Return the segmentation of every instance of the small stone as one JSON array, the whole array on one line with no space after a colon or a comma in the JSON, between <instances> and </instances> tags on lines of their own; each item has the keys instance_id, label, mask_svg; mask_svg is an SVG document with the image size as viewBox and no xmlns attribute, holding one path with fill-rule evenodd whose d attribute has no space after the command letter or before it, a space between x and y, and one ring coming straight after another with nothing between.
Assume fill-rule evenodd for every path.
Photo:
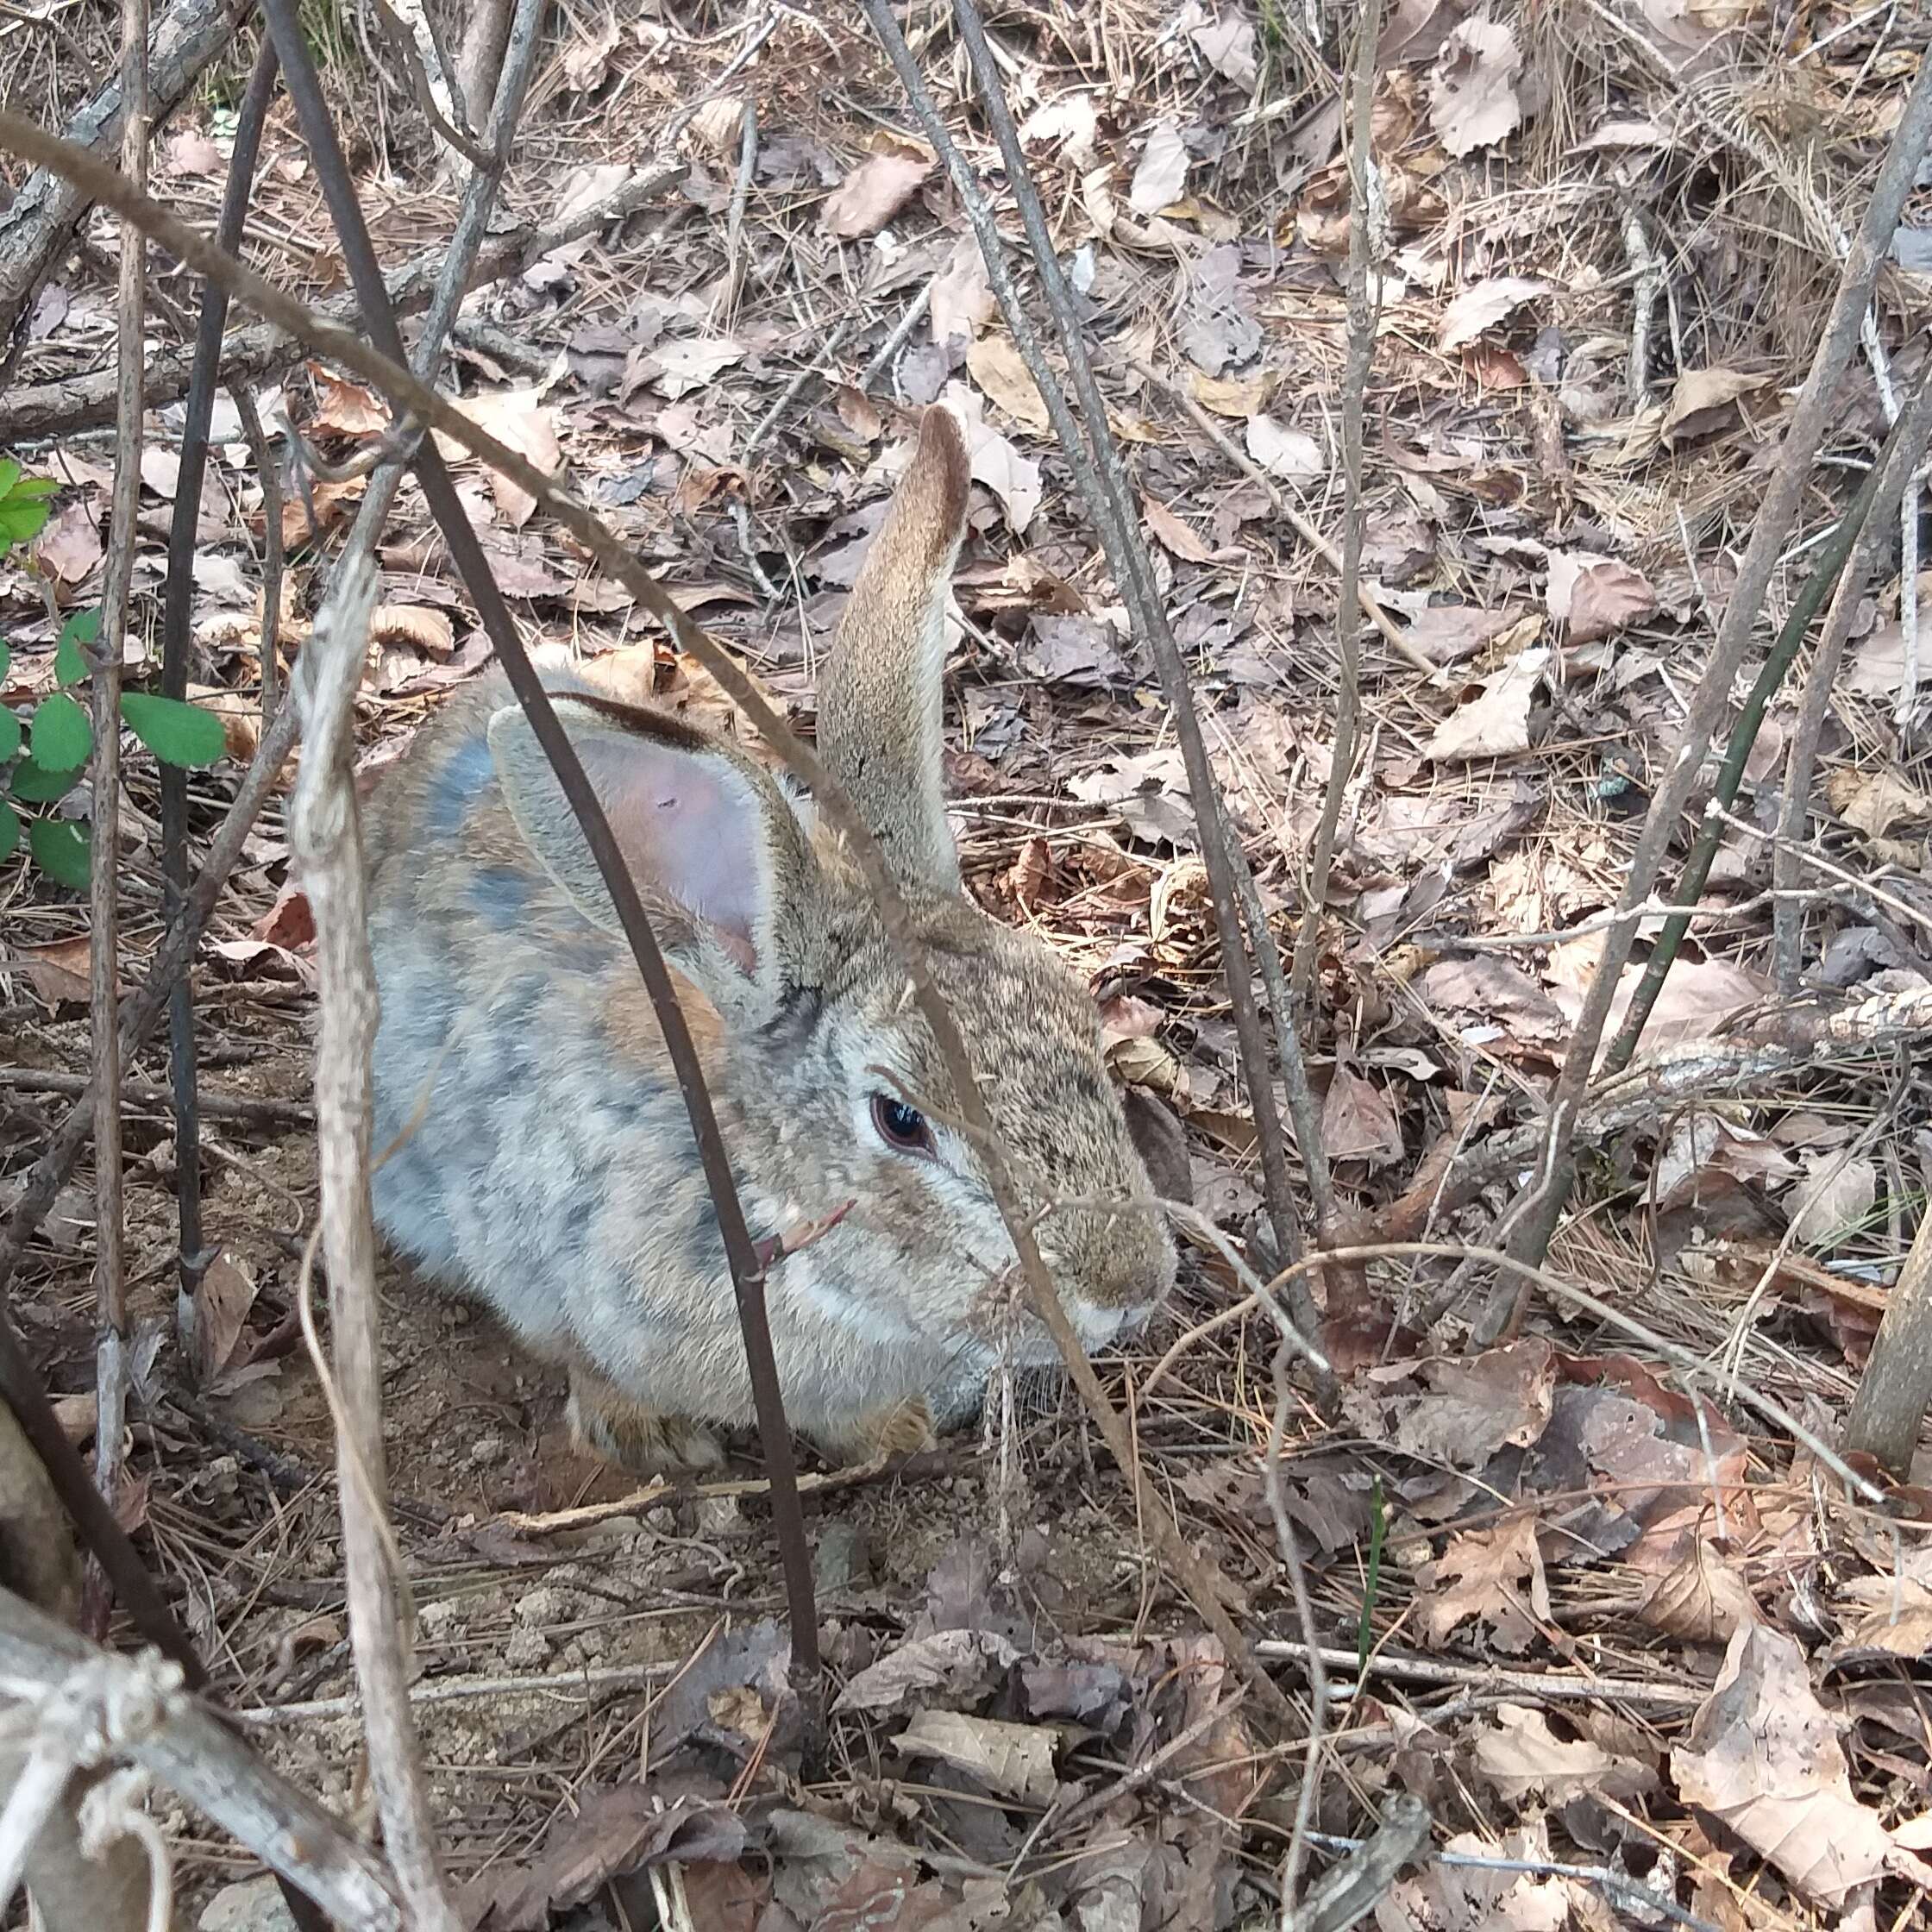
<instances>
[{"instance_id":1,"label":"small stone","mask_svg":"<svg viewBox=\"0 0 1932 1932\"><path fill-rule=\"evenodd\" d=\"M513 1669L535 1669L545 1665L549 1659L551 1648L549 1641L539 1630L521 1627L511 1634L505 1647L505 1661Z\"/></svg>"},{"instance_id":2,"label":"small stone","mask_svg":"<svg viewBox=\"0 0 1932 1932\"><path fill-rule=\"evenodd\" d=\"M813 1552L812 1562L815 1588L821 1595L846 1595L863 1587L870 1574L869 1552L862 1527L856 1522L840 1521L829 1523L820 1534Z\"/></svg>"},{"instance_id":3,"label":"small stone","mask_svg":"<svg viewBox=\"0 0 1932 1932\"><path fill-rule=\"evenodd\" d=\"M548 1585L539 1585L526 1591L516 1606L514 1615L520 1624L532 1628L567 1622L567 1609L560 1591Z\"/></svg>"},{"instance_id":4,"label":"small stone","mask_svg":"<svg viewBox=\"0 0 1932 1932\"><path fill-rule=\"evenodd\" d=\"M198 1922L198 1932L297 1932L296 1923L274 1877L266 1876L225 1886L209 1902Z\"/></svg>"},{"instance_id":5,"label":"small stone","mask_svg":"<svg viewBox=\"0 0 1932 1932\"><path fill-rule=\"evenodd\" d=\"M737 1497L730 1496L712 1496L698 1497L693 1507L697 1534L706 1537L732 1536L744 1534L747 1525Z\"/></svg>"},{"instance_id":6,"label":"small stone","mask_svg":"<svg viewBox=\"0 0 1932 1932\"><path fill-rule=\"evenodd\" d=\"M494 1467L503 1463L508 1456L508 1446L500 1434L492 1432L480 1438L471 1445L468 1453L468 1461L479 1467Z\"/></svg>"}]
</instances>

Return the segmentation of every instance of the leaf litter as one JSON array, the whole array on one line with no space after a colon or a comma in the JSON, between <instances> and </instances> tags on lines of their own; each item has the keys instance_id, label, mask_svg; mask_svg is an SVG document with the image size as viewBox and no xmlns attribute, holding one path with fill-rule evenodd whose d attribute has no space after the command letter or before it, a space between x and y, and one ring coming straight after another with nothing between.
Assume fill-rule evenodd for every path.
<instances>
[{"instance_id":1,"label":"leaf litter","mask_svg":"<svg viewBox=\"0 0 1932 1932\"><path fill-rule=\"evenodd\" d=\"M1364 573L1428 683L1362 632L1370 752L1352 778L1314 963L1309 1048L1338 1180L1370 1226L1451 1151L1535 1122L1600 953L1648 787L1673 743L1836 269L1792 236L1854 222L1902 79L1882 17L1836 5L1809 21L1806 60L1774 60L1762 9L1647 3L1557 78L1518 10L1403 0L1377 53L1374 147L1387 210L1383 317L1368 411ZM1324 1339L1346 1368L1340 1409L1296 1413L1283 1508L1303 1534L1319 1636L1370 1665L1328 1749L1325 1832L1367 1829L1383 1796L1423 1796L1437 1810L1435 1861L1396 1880L1382 1924L1534 1926L1643 1919L1646 1891L1715 1924L1897 1919L1925 1878L1928 1713L1915 1668L1932 1641L1920 1491L1899 1490L1902 1551L1835 1498L1803 1446L1743 1413L1728 1377L1773 1395L1828 1435L1843 1412L1920 1210L1932 1121L1911 1082L1853 1051L1810 1057L1775 1086L1661 1092L1591 1151L1550 1265L1724 1376L1675 1369L1540 1304L1516 1339L1480 1348L1452 1261L1374 1264L1372 1305L1325 1308ZM511 1515L623 1499L615 1479L572 1458L558 1389L480 1330L387 1274L392 1420L429 1678L521 1673L524 1687L426 1709L438 1814L480 1923L605 1926L653 1910L652 1872L674 1867L694 1923L884 1927L1245 1926L1273 1908L1291 1757L1139 1541L1132 1497L1064 1397L1026 1385L940 1473L830 1493L812 1519L831 1641L835 1774L798 1785L797 1716L774 1624L761 1500L682 1495L536 1536ZM478 292L451 377L465 407L549 472L580 485L794 717L877 523L913 405L943 397L968 423L975 495L950 637L948 768L971 884L1009 918L1026 918L1093 983L1117 1070L1186 1133L1181 1175L1243 1252L1258 1233L1255 1126L1220 993L1218 957L1184 767L976 245L880 58L847 22L784 12L758 54L691 118L687 176L659 214L580 238ZM1348 220L1339 116L1285 65L1266 13L1232 4L1119 11L1102 49L1063 9L1019 10L999 26L1024 135L1100 354L1110 418L1264 904L1287 938L1297 923L1337 696L1333 572L1278 514L1287 500L1338 541ZM1895 568L1854 612L1818 820L1825 855L1896 904L1818 885L1808 932L1821 983L1854 996L1921 988L1930 972L1922 700ZM336 1696L341 1563L327 1504L304 1493L269 1515L248 1459L171 1409L145 1534L212 1575L223 1691L239 1702ZM291 1355L290 1244L314 1201L301 1134L234 1116L220 1126L198 1366L210 1404L285 1473L328 1466L326 1411ZM1188 1344L1136 1425L1145 1466L1181 1499L1251 1641L1297 1641L1259 1451L1273 1408L1270 1329L1245 1316ZM685 44L659 22L599 16L553 53L569 116L540 113L505 183L511 218L543 224L591 204L654 155L679 102L699 100L730 43ZM197 969L211 1091L239 1105L304 1091L313 930L272 809ZM524 621L678 707L727 714L627 598L604 582L505 480L455 456L464 501ZM384 549L381 631L357 704L361 769L386 763L487 648L406 488ZM1712 1056L1775 1034L1763 851L1747 837L1715 873L1644 1050ZM198 508L197 699L231 720L237 756L260 728L261 489L231 424ZM64 479L34 555L0 563L4 697L24 722L67 613L97 599L111 450L76 435L50 466ZM85 1065L84 919L72 900L33 882L12 906L4 959L8 1060L26 1079ZM91 1195L73 1187L29 1258L18 1297L71 1393L87 1386ZM285 499L284 670L298 657L330 543L365 486L318 476ZM1784 185L1700 101L1715 53L1811 129L1810 176ZM368 391L310 362L280 372L279 405L332 465L388 432ZM129 1125L130 1275L168 1278L172 1151L160 1113ZM18 381L96 363L107 308L84 262L43 300ZM1217 1251L1191 1243L1182 1287L1126 1358L1102 1363L1115 1395L1240 1291ZM1701 264L1632 368L1633 225ZM268 137L263 219L323 233L314 181L283 131ZM334 1803L350 1795L352 1719L270 1747ZM169 131L163 166L179 192L213 193L219 132L204 107ZM445 217L427 199L371 202L386 261L442 242ZM1737 812L1768 827L1792 719L1774 713ZM0 1189L31 1163L47 1101L9 1094ZM1484 1243L1508 1191L1432 1209L1430 1233ZM123 837L150 865L151 772L131 765ZM1847 398L1836 452L1867 461L1882 430L1868 400ZM165 580L160 524L144 523L135 599L151 614ZM145 459L148 511L172 500L179 452L163 434ZM739 261L726 259L747 102L756 108ZM256 262L317 295L331 252ZM232 767L197 776L195 835L233 791Z\"/></svg>"}]
</instances>

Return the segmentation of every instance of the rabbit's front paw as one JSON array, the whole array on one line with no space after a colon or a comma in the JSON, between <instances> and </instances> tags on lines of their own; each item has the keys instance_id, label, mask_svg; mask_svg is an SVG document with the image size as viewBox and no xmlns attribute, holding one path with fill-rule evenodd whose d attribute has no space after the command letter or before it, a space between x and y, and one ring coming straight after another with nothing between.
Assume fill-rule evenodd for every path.
<instances>
[{"instance_id":1,"label":"rabbit's front paw","mask_svg":"<svg viewBox=\"0 0 1932 1932\"><path fill-rule=\"evenodd\" d=\"M724 1452L714 1434L688 1419L642 1408L608 1383L578 1371L572 1372L568 1417L574 1441L582 1450L641 1476L657 1476L693 1469L714 1469L724 1462Z\"/></svg>"},{"instance_id":2,"label":"rabbit's front paw","mask_svg":"<svg viewBox=\"0 0 1932 1932\"><path fill-rule=\"evenodd\" d=\"M832 1461L850 1466L927 1452L936 1447L938 1440L932 1409L924 1397L911 1397L858 1416L823 1445Z\"/></svg>"}]
</instances>

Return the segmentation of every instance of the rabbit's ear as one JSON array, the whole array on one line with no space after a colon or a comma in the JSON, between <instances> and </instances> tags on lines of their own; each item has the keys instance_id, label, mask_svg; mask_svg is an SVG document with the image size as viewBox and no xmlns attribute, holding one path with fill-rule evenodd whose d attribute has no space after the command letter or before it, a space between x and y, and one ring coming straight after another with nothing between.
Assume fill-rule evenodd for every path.
<instances>
[{"instance_id":1,"label":"rabbit's ear","mask_svg":"<svg viewBox=\"0 0 1932 1932\"><path fill-rule=\"evenodd\" d=\"M960 424L946 409L934 405L923 414L916 449L853 587L818 694L818 733L822 756L884 849L888 861L900 881L950 892L960 890L959 861L945 819L940 762L945 599L964 530L969 486L969 459Z\"/></svg>"},{"instance_id":2,"label":"rabbit's ear","mask_svg":"<svg viewBox=\"0 0 1932 1932\"><path fill-rule=\"evenodd\" d=\"M722 1010L754 1017L773 1013L795 988L813 982L817 862L798 819L768 771L733 746L671 717L586 696L555 697L554 707L576 749L668 957ZM621 933L616 910L559 781L519 706L510 704L492 716L487 738L506 804L531 851L586 916L608 932Z\"/></svg>"}]
</instances>

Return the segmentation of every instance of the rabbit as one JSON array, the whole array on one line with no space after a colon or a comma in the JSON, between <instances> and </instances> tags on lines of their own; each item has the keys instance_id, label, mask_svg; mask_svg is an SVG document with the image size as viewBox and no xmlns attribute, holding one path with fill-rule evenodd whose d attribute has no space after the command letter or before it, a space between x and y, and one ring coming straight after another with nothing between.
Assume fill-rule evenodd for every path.
<instances>
[{"instance_id":1,"label":"rabbit","mask_svg":"<svg viewBox=\"0 0 1932 1932\"><path fill-rule=\"evenodd\" d=\"M754 1421L751 1392L720 1229L653 1010L586 844L506 680L492 671L460 690L373 788L366 829L371 937L381 1013L375 1052L373 1212L386 1240L424 1276L486 1303L530 1352L568 1370L570 1426L580 1446L641 1474L717 1465L722 1433ZM675 978L755 1238L844 1214L774 1265L767 1286L769 1328L789 1422L837 1462L920 1449L976 1413L994 1365L1052 1366L1060 1358L1019 1287L1015 1254L908 978L847 844L807 797L729 737L607 696L587 674L549 668L543 681L604 806ZM1094 1002L1038 938L1000 925L965 894L941 790L941 723L945 600L967 524L969 459L957 418L933 406L854 586L817 692L819 755L875 835L960 1030L1081 1345L1095 1353L1142 1325L1175 1280L1176 1251L1104 1063Z\"/></svg>"}]
</instances>

